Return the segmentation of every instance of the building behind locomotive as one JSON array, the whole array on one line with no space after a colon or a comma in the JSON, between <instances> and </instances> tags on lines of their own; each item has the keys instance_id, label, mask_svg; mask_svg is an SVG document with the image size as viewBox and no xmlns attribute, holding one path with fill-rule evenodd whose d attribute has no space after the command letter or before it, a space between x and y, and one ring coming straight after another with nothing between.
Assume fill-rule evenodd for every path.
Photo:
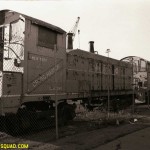
<instances>
[{"instance_id":1,"label":"building behind locomotive","mask_svg":"<svg viewBox=\"0 0 150 150\"><path fill-rule=\"evenodd\" d=\"M150 102L149 103L150 99L150 62L148 60L147 63L147 85L146 83L147 87L146 91L147 90L146 92L147 94L146 97L147 95L146 99L146 102L149 106Z\"/></svg>"},{"instance_id":2,"label":"building behind locomotive","mask_svg":"<svg viewBox=\"0 0 150 150\"><path fill-rule=\"evenodd\" d=\"M149 61L146 60L140 57L134 56L129 56L124 58L121 60L129 63L133 66L133 89L134 91L135 103L145 103L149 98L149 85L150 87L149 82L150 79L149 74L149 70L150 66Z\"/></svg>"}]
</instances>

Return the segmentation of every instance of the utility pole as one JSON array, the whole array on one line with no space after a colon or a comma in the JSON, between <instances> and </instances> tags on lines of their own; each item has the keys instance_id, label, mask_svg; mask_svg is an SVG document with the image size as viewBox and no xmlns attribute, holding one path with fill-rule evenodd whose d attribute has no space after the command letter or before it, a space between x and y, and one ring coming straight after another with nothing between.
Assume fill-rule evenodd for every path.
<instances>
[{"instance_id":1,"label":"utility pole","mask_svg":"<svg viewBox=\"0 0 150 150\"><path fill-rule=\"evenodd\" d=\"M107 108L108 106L107 113L108 119L110 115L110 114L109 110L110 112L110 91L109 86L110 86L109 73L109 53L111 52L110 49L107 49L106 52L108 54L107 57L107 61L108 65L107 63L107 68L108 82L108 101Z\"/></svg>"},{"instance_id":2,"label":"utility pole","mask_svg":"<svg viewBox=\"0 0 150 150\"><path fill-rule=\"evenodd\" d=\"M148 109L150 109L149 98L149 88L147 86L147 101Z\"/></svg>"},{"instance_id":3,"label":"utility pole","mask_svg":"<svg viewBox=\"0 0 150 150\"><path fill-rule=\"evenodd\" d=\"M55 67L54 71L55 69L54 74L54 80L55 94L55 123L56 135L56 139L58 139L58 114L57 101L57 96L56 98L57 90L56 77L56 55L57 47L55 44L54 49L54 69Z\"/></svg>"},{"instance_id":4,"label":"utility pole","mask_svg":"<svg viewBox=\"0 0 150 150\"><path fill-rule=\"evenodd\" d=\"M146 69L147 75L147 101L148 109L150 109L149 100L149 67L148 66L150 65L147 60L146 65L146 67L147 71Z\"/></svg>"},{"instance_id":5,"label":"utility pole","mask_svg":"<svg viewBox=\"0 0 150 150\"><path fill-rule=\"evenodd\" d=\"M79 50L80 48L80 30L78 30L78 38Z\"/></svg>"},{"instance_id":6,"label":"utility pole","mask_svg":"<svg viewBox=\"0 0 150 150\"><path fill-rule=\"evenodd\" d=\"M134 90L134 85L135 87L134 80L134 66L133 57L131 58L132 64L132 113L134 114L135 107L135 103Z\"/></svg>"}]
</instances>

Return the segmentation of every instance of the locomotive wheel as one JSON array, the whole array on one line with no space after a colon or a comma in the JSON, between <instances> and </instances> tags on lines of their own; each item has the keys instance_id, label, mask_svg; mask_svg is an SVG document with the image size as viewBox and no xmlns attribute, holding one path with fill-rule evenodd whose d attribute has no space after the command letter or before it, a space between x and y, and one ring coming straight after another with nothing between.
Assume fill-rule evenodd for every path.
<instances>
[{"instance_id":1,"label":"locomotive wheel","mask_svg":"<svg viewBox=\"0 0 150 150\"><path fill-rule=\"evenodd\" d=\"M59 115L58 120L60 125L62 126L66 125L69 120L71 120L76 116L75 109L71 106L67 104L63 106L60 111L58 117Z\"/></svg>"},{"instance_id":2,"label":"locomotive wheel","mask_svg":"<svg viewBox=\"0 0 150 150\"><path fill-rule=\"evenodd\" d=\"M18 110L17 115L19 119L20 123L20 126L22 130L26 130L27 129L31 126L30 119L31 115L29 115L28 111L24 110Z\"/></svg>"},{"instance_id":3,"label":"locomotive wheel","mask_svg":"<svg viewBox=\"0 0 150 150\"><path fill-rule=\"evenodd\" d=\"M11 114L13 115L6 116L5 120L5 124L6 130L9 134L14 135L19 135L21 132L21 128L19 118L15 115Z\"/></svg>"},{"instance_id":4,"label":"locomotive wheel","mask_svg":"<svg viewBox=\"0 0 150 150\"><path fill-rule=\"evenodd\" d=\"M65 110L65 106L61 111L59 115L58 116L58 124L61 126L63 126L67 124L67 115Z\"/></svg>"}]
</instances>

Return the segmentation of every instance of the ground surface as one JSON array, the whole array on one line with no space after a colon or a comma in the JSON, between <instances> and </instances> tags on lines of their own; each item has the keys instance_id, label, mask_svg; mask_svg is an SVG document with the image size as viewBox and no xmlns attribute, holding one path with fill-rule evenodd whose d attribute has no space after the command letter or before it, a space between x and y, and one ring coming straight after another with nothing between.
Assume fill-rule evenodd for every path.
<instances>
[{"instance_id":1,"label":"ground surface","mask_svg":"<svg viewBox=\"0 0 150 150\"><path fill-rule=\"evenodd\" d=\"M118 149L125 150L149 150L150 148L150 141L149 143L150 135L150 127L148 128L146 128L128 135L118 138L117 139L110 142L104 145L98 147L93 150L114 150Z\"/></svg>"},{"instance_id":2,"label":"ground surface","mask_svg":"<svg viewBox=\"0 0 150 150\"><path fill-rule=\"evenodd\" d=\"M96 119L88 120L87 119L83 120L81 118L69 123L66 127L59 128L59 140L55 140L55 132L54 128L38 131L19 136L20 137L13 137L3 132L0 132L0 143L3 144L7 143L16 144L21 143L25 144L29 144L29 149L44 150L88 150L93 149L97 150L103 148L100 146L104 146L122 137L140 130L147 129L150 127L150 110L146 107L148 106L138 106L138 109L136 106L136 115L135 115L130 118L128 115L127 120L125 117L125 121L119 118L110 120L105 120L103 123L101 119L97 119L96 120L97 114L90 113L85 115L84 118L92 117ZM118 123L116 120L119 120L119 125ZM110 149L109 145L108 148Z\"/></svg>"}]
</instances>

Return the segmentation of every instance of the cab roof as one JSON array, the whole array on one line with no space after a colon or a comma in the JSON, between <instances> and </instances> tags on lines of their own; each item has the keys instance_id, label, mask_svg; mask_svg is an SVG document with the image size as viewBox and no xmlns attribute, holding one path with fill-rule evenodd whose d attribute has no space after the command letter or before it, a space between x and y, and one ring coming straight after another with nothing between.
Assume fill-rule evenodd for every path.
<instances>
[{"instance_id":1,"label":"cab roof","mask_svg":"<svg viewBox=\"0 0 150 150\"><path fill-rule=\"evenodd\" d=\"M6 9L5 10L1 10L0 13L3 12L14 13L22 15L23 17L29 20L34 24L48 28L62 34L67 32L65 31L59 27L56 26L41 20L34 18L24 14L14 11Z\"/></svg>"}]
</instances>

